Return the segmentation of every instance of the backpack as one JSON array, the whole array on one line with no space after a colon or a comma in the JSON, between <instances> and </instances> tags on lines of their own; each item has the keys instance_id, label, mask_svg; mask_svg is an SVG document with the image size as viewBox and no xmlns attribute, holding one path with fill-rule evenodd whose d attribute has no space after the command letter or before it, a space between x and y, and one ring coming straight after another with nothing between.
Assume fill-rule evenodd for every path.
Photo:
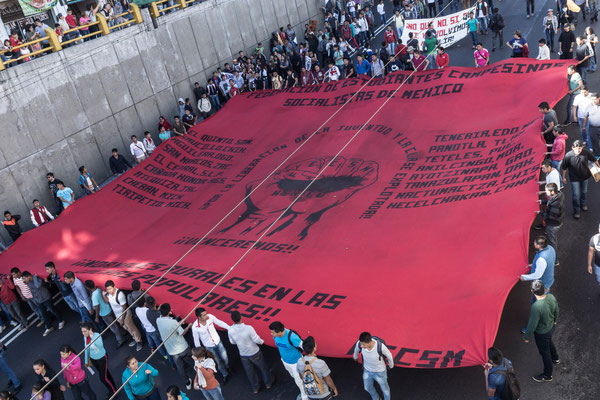
<instances>
[{"instance_id":1,"label":"backpack","mask_svg":"<svg viewBox=\"0 0 600 400\"><path fill-rule=\"evenodd\" d=\"M288 337L288 341L291 346L295 348L302 353L303 351L303 349L294 345L291 340L291 335L294 334L302 341L302 339L300 335L295 331L291 329L288 329L289 332Z\"/></svg>"},{"instance_id":2,"label":"backpack","mask_svg":"<svg viewBox=\"0 0 600 400\"><path fill-rule=\"evenodd\" d=\"M385 362L385 358L382 351L382 348L385 343L386 342L382 339L376 336L372 336L372 339L376 341L377 345L377 352L379 356L379 359L381 362L382 358ZM362 352L362 347L360 347L360 343L361 342L357 341L356 346L358 346L359 350L359 352ZM386 364L387 366L387 361Z\"/></svg>"},{"instance_id":3,"label":"backpack","mask_svg":"<svg viewBox=\"0 0 600 400\"><path fill-rule=\"evenodd\" d=\"M305 365L304 370L302 374L302 380L305 392L309 396L315 396L323 394L323 381L318 378L311 365L317 358L310 361L306 361L303 356L302 359Z\"/></svg>"},{"instance_id":4,"label":"backpack","mask_svg":"<svg viewBox=\"0 0 600 400\"><path fill-rule=\"evenodd\" d=\"M506 365L506 370L500 370L492 372L506 376L505 382L501 396L501 400L518 400L520 396L520 385L518 380L514 372L513 368L510 367L506 360L503 360L505 367Z\"/></svg>"},{"instance_id":5,"label":"backpack","mask_svg":"<svg viewBox=\"0 0 600 400\"><path fill-rule=\"evenodd\" d=\"M127 299L131 292L130 290L126 290L116 289L115 298L116 303L120 305L124 305L127 306ZM119 296L121 292L124 294L125 298L125 303L121 304L119 301Z\"/></svg>"}]
</instances>

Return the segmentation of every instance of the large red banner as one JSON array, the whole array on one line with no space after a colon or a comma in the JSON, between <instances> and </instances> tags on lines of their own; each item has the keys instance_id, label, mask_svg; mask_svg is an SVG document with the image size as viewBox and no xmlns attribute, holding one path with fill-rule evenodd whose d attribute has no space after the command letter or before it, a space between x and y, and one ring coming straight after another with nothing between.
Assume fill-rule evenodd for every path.
<instances>
[{"instance_id":1,"label":"large red banner","mask_svg":"<svg viewBox=\"0 0 600 400\"><path fill-rule=\"evenodd\" d=\"M354 79L290 90L255 92L232 99L223 111L195 127L187 136L163 142L150 158L106 187L102 192L77 201L56 221L27 233L0 258L5 273L13 265L43 275L45 261L54 260L60 271L72 270L82 278L95 280L100 287L109 278L128 289L132 279L140 279L146 288L193 246L197 245L151 292L159 302L170 302L178 314L185 315L249 249L255 246L208 297L204 306L226 321L230 312L238 309L263 337L269 338L267 325L277 319L304 335L315 335L322 355L344 357L364 329L385 339L399 366L437 368L475 365L486 361L486 350L494 341L505 299L527 262L529 227L537 209L538 169L546 148L540 136L541 117L536 106L543 101L555 102L566 93L566 61L509 60L484 69L454 68L416 73L399 72L374 80ZM263 238L265 231L313 179L315 181ZM202 237L241 201L241 205L202 241ZM360 131L332 164L328 163Z\"/></svg>"}]
</instances>

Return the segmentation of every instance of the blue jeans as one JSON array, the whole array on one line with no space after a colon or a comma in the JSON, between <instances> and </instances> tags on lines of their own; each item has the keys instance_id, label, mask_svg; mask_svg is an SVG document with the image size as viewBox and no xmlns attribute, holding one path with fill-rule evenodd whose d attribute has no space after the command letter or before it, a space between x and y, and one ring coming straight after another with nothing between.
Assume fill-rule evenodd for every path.
<instances>
[{"instance_id":1,"label":"blue jeans","mask_svg":"<svg viewBox=\"0 0 600 400\"><path fill-rule=\"evenodd\" d=\"M272 375L260 349L257 353L251 356L241 356L241 360L249 381L253 390L256 391L260 389L260 380L257 373L257 369L260 374L265 385L269 387L272 385L273 381L273 375Z\"/></svg>"},{"instance_id":2,"label":"blue jeans","mask_svg":"<svg viewBox=\"0 0 600 400\"><path fill-rule=\"evenodd\" d=\"M390 55L393 55L395 51L395 44L396 43L392 42L387 45L387 50Z\"/></svg>"},{"instance_id":3,"label":"blue jeans","mask_svg":"<svg viewBox=\"0 0 600 400\"><path fill-rule=\"evenodd\" d=\"M52 299L50 299L38 304L38 308L41 314L41 318L44 322L46 329L48 329L52 327L51 321L49 317L48 312L54 315L58 322L60 323L64 321L59 311L54 307Z\"/></svg>"},{"instance_id":4,"label":"blue jeans","mask_svg":"<svg viewBox=\"0 0 600 400\"><path fill-rule=\"evenodd\" d=\"M451 0L450 6L450 13L457 13L459 10L459 5L458 0Z\"/></svg>"},{"instance_id":5,"label":"blue jeans","mask_svg":"<svg viewBox=\"0 0 600 400\"><path fill-rule=\"evenodd\" d=\"M5 352L3 348L0 352L0 372L4 373L9 379L12 383L15 389L21 386L21 384L16 376L12 370L8 365L5 356Z\"/></svg>"},{"instance_id":6,"label":"blue jeans","mask_svg":"<svg viewBox=\"0 0 600 400\"><path fill-rule=\"evenodd\" d=\"M217 364L218 369L224 378L228 376L227 368L229 367L228 356L225 347L221 341L217 346L213 347L206 347L206 351L207 350L214 354Z\"/></svg>"},{"instance_id":7,"label":"blue jeans","mask_svg":"<svg viewBox=\"0 0 600 400\"><path fill-rule=\"evenodd\" d=\"M161 344L161 340L158 331L150 332L145 331L148 345L151 349L156 349ZM175 363L173 359L167 352L164 345L158 349L160 354L166 357L172 367L176 367Z\"/></svg>"},{"instance_id":8,"label":"blue jeans","mask_svg":"<svg viewBox=\"0 0 600 400\"><path fill-rule=\"evenodd\" d=\"M220 386L217 387L217 388L209 390L201 389L201 391L206 399L209 400L224 400L221 390Z\"/></svg>"},{"instance_id":9,"label":"blue jeans","mask_svg":"<svg viewBox=\"0 0 600 400\"><path fill-rule=\"evenodd\" d=\"M473 31L469 32L469 36L470 35L472 40L473 46L476 46L478 42L478 40L477 31Z\"/></svg>"},{"instance_id":10,"label":"blue jeans","mask_svg":"<svg viewBox=\"0 0 600 400\"><path fill-rule=\"evenodd\" d=\"M553 360L558 360L559 358L554 344L552 340L552 335L554 330L554 326L549 332L542 334L534 333L534 337L536 345L542 358L544 366L544 376L551 377L553 372Z\"/></svg>"},{"instance_id":11,"label":"blue jeans","mask_svg":"<svg viewBox=\"0 0 600 400\"><path fill-rule=\"evenodd\" d=\"M69 307L71 309L74 311L79 312L79 308L77 300L74 295L73 293L70 294L66 296L63 295L63 298Z\"/></svg>"},{"instance_id":12,"label":"blue jeans","mask_svg":"<svg viewBox=\"0 0 600 400\"><path fill-rule=\"evenodd\" d=\"M364 388L371 396L373 400L378 400L379 396L374 386L374 382L378 383L382 392L384 396L384 400L391 400L391 395L389 385L387 379L387 371L379 372L371 372L363 369L363 376Z\"/></svg>"},{"instance_id":13,"label":"blue jeans","mask_svg":"<svg viewBox=\"0 0 600 400\"><path fill-rule=\"evenodd\" d=\"M26 299L26 301L29 306L32 310L36 316L40 318L40 320L43 320L41 312L39 306L32 300L34 299Z\"/></svg>"},{"instance_id":14,"label":"blue jeans","mask_svg":"<svg viewBox=\"0 0 600 400\"><path fill-rule=\"evenodd\" d=\"M581 206L586 205L587 196L588 180L583 181L571 181L572 194L572 198L573 212L579 214L581 210Z\"/></svg>"},{"instance_id":15,"label":"blue jeans","mask_svg":"<svg viewBox=\"0 0 600 400\"><path fill-rule=\"evenodd\" d=\"M580 131L582 138L583 141L587 142L587 145L590 150L593 151L593 148L590 136L589 137L590 124L589 119L585 127L585 132L583 132L582 127L583 129L583 124L584 118L579 118L578 116L578 123L580 127Z\"/></svg>"},{"instance_id":16,"label":"blue jeans","mask_svg":"<svg viewBox=\"0 0 600 400\"><path fill-rule=\"evenodd\" d=\"M554 51L554 39L555 33L553 29L545 29L545 33L547 45L550 47L551 51Z\"/></svg>"},{"instance_id":17,"label":"blue jeans","mask_svg":"<svg viewBox=\"0 0 600 400\"><path fill-rule=\"evenodd\" d=\"M217 110L221 108L220 100L218 95L210 95L211 102L213 106Z\"/></svg>"},{"instance_id":18,"label":"blue jeans","mask_svg":"<svg viewBox=\"0 0 600 400\"><path fill-rule=\"evenodd\" d=\"M396 28L397 38L397 39L401 39L403 33L404 27L404 26L400 28Z\"/></svg>"},{"instance_id":19,"label":"blue jeans","mask_svg":"<svg viewBox=\"0 0 600 400\"><path fill-rule=\"evenodd\" d=\"M429 64L427 69L437 69L435 52L427 56L428 61L429 59Z\"/></svg>"},{"instance_id":20,"label":"blue jeans","mask_svg":"<svg viewBox=\"0 0 600 400\"><path fill-rule=\"evenodd\" d=\"M580 74L581 78L585 85L586 83L587 85L587 75L588 67L578 67L577 70Z\"/></svg>"},{"instance_id":21,"label":"blue jeans","mask_svg":"<svg viewBox=\"0 0 600 400\"><path fill-rule=\"evenodd\" d=\"M480 17L478 18L480 25L480 29L483 30L487 30L487 17Z\"/></svg>"},{"instance_id":22,"label":"blue jeans","mask_svg":"<svg viewBox=\"0 0 600 400\"><path fill-rule=\"evenodd\" d=\"M9 323L11 323L13 320L8 309L4 303L0 301L0 307L4 312L4 313L6 316L6 321Z\"/></svg>"},{"instance_id":23,"label":"blue jeans","mask_svg":"<svg viewBox=\"0 0 600 400\"><path fill-rule=\"evenodd\" d=\"M593 270L597 281L600 286L600 267L598 265L594 264L593 265Z\"/></svg>"},{"instance_id":24,"label":"blue jeans","mask_svg":"<svg viewBox=\"0 0 600 400\"><path fill-rule=\"evenodd\" d=\"M359 44L363 43L363 44L368 42L368 40L366 31L361 31L359 34Z\"/></svg>"},{"instance_id":25,"label":"blue jeans","mask_svg":"<svg viewBox=\"0 0 600 400\"><path fill-rule=\"evenodd\" d=\"M387 20L386 15L385 13L380 15L380 23L381 25L385 25Z\"/></svg>"},{"instance_id":26,"label":"blue jeans","mask_svg":"<svg viewBox=\"0 0 600 400\"><path fill-rule=\"evenodd\" d=\"M96 329L97 327L92 316L86 308L82 306L81 305L78 309L78 311L82 319L82 322L88 322L92 324Z\"/></svg>"}]
</instances>

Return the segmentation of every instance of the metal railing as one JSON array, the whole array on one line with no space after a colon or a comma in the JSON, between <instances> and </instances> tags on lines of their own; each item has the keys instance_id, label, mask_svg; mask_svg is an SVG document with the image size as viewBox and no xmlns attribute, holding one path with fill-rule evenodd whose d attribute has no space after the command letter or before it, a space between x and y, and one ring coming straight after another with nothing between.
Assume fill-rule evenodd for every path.
<instances>
[{"instance_id":1,"label":"metal railing","mask_svg":"<svg viewBox=\"0 0 600 400\"><path fill-rule=\"evenodd\" d=\"M63 31L63 39L61 43L57 33L51 28L45 28L46 37L41 38L26 42L10 48L9 50L1 50L0 54L4 54L27 47L36 45L41 42L43 47L27 54L22 54L16 57L0 61L0 71L11 65L32 57L50 52L57 52L70 45L85 39L92 38L100 35L104 36L116 31L134 24L139 24L143 23L143 19L139 6L130 2L129 10L120 14L113 16L108 19L103 14L97 14L95 22L77 26L73 28ZM156 19L168 12L186 9L189 4L201 2L205 0L175 0L174 5L168 5L171 0L159 0L148 4L149 11L152 18ZM120 17L123 21L112 25L112 21L117 21ZM71 37L71 33L78 33L77 36Z\"/></svg>"},{"instance_id":2,"label":"metal railing","mask_svg":"<svg viewBox=\"0 0 600 400\"><path fill-rule=\"evenodd\" d=\"M165 7L158 7L170 1L168 0L159 0L148 4L150 14L153 19L155 19L169 11L177 9L181 10L186 8L188 4L198 1L199 0L176 0L175 4Z\"/></svg>"},{"instance_id":3,"label":"metal railing","mask_svg":"<svg viewBox=\"0 0 600 400\"><path fill-rule=\"evenodd\" d=\"M69 34L76 32L80 33L76 36L68 39L61 42L56 32L51 28L45 28L46 37L40 38L20 44L0 53L3 54L41 43L42 47L35 51L5 60L0 61L0 70L4 70L6 67L25 59L49 52L56 52L61 51L64 47L82 40L100 35L104 36L110 34L111 32L133 24L139 24L143 23L143 19L139 7L135 4L131 2L129 10L125 12L112 17L109 22L102 14L96 14L96 21L82 25L63 31L63 38L69 37ZM110 21L119 19L117 18L123 18L124 22L112 25L111 26ZM81 35L81 31L89 32Z\"/></svg>"}]
</instances>

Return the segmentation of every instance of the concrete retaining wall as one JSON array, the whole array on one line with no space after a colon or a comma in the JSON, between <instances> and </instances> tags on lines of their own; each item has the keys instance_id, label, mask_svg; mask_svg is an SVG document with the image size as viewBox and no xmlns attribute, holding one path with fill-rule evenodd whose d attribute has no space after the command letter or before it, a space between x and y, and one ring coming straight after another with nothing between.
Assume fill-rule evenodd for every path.
<instances>
[{"instance_id":1,"label":"concrete retaining wall","mask_svg":"<svg viewBox=\"0 0 600 400\"><path fill-rule=\"evenodd\" d=\"M0 72L0 211L8 210L23 217L22 227L26 230L32 228L27 214L33 199L38 198L53 211L54 207L45 176L49 170L80 195L82 190L78 187L79 166L85 165L99 183L111 175L108 160L114 146L123 154L128 154L130 136L135 133L139 137L148 129L158 141L157 130L158 115L172 116L178 114L177 97L194 99L192 88L194 82L204 83L218 66L228 62L242 50L249 54L260 41L268 47L270 33L291 22L300 38L309 19L322 19L319 0L212 0L160 17L155 28L149 23L131 27ZM4 229L0 229L0 235L4 243L11 243ZM144 12L145 22L150 20L149 14Z\"/></svg>"}]
</instances>

